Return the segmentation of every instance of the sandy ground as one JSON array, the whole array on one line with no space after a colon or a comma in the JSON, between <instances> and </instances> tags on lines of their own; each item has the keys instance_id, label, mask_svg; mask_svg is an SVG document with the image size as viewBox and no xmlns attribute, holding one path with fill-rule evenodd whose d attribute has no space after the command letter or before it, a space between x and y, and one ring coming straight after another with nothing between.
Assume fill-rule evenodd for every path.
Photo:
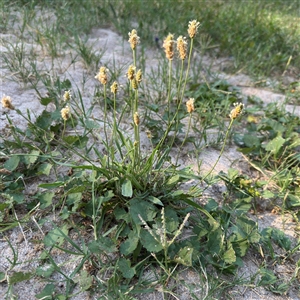
<instances>
[{"instance_id":1,"label":"sandy ground","mask_svg":"<svg viewBox=\"0 0 300 300\"><path fill-rule=\"evenodd\" d=\"M50 219L55 220L55 214L50 214L48 223L44 224L42 228L38 228L32 219L29 226L24 227L24 236L18 227L0 234L0 272L27 271L34 270L40 263L37 259L41 252L34 240L43 238L43 234L51 227ZM45 54L43 49L38 45L27 43L26 47L28 51L35 51L41 72L51 72L58 74L63 78L67 78L72 82L72 86L82 91L84 105L89 108L95 85L98 83L94 78L95 74L88 73L83 63L79 61L71 65L72 52L63 51L60 56L52 62ZM104 52L100 63L111 65L113 60L116 67L122 68L126 63L130 64L131 52L126 42L116 33L108 29L99 28L92 31L88 41L94 48ZM13 100L14 105L24 113L28 110L37 116L41 113L44 108L39 102L35 91L28 88L17 80L11 80L16 78L16 74L12 74L2 65L0 69L1 77L0 96L9 95ZM213 63L213 71L221 78L225 79L234 86L239 87L244 96L254 95L260 98L266 103L273 102L280 103L284 100L284 96L264 89L253 88L251 79L244 74L230 75L222 73L222 60L212 61L208 58L202 58L202 66L205 74L205 68ZM234 299L260 299L265 300L278 299L300 299L299 289L296 284L290 290L287 295L279 296L273 294L262 288L234 288L227 294ZM295 225L289 215L277 215L270 212L265 212L257 216L260 228L271 226L281 229L293 239L297 238L294 229ZM35 299L35 295L43 289L46 283L37 277L34 277L28 281L24 281L13 286L16 299ZM245 162L241 154L233 147L226 149L226 153L221 159L214 172L225 171L231 167L244 166L241 162ZM259 266L255 258L250 251L245 260L245 266L239 270L239 275L248 278L257 272ZM203 299L205 294L205 283L201 282L196 272L183 270L180 274L182 280L197 284L204 285L198 292L199 299ZM211 167L220 153L216 150L209 149L201 154L204 171ZM55 258L58 263L67 262L63 269L68 274L74 270L77 261L72 261L67 255L57 251ZM147 72L156 67L160 54L157 50L145 50ZM6 258L13 258L12 248L8 244L4 237L8 237L11 244L18 252L18 264L13 271L9 270L10 264ZM288 278L293 270L293 262L277 267L279 276ZM192 298L185 286L178 286L176 293L178 298L173 299L187 300ZM9 111L9 116L18 127L25 129L26 125L15 111ZM7 122L3 109L0 109L0 131L5 137ZM28 196L36 194L38 182L34 182L25 188ZM180 157L180 163L184 165L188 164L197 166L193 157ZM1 34L1 38L7 40L16 45L18 41L12 32L11 34ZM4 299L8 287L6 282L0 282L0 299ZM88 293L82 292L71 299L97 299L98 295L89 298ZM161 292L157 292L139 299L163 299ZM300 107L288 106L287 109L300 116ZM64 279L59 273L51 278L59 282ZM149 142L144 134L143 143L145 149L149 147ZM224 187L220 187L213 193L220 193ZM7 48L1 45L1 51L6 52ZM42 95L47 91L40 89ZM64 289L63 283L59 288Z\"/></svg>"}]
</instances>

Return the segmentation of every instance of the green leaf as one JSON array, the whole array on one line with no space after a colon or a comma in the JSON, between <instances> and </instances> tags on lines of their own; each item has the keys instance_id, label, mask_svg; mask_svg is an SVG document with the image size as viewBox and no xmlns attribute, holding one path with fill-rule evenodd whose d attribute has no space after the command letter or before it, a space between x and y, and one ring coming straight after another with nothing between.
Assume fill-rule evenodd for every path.
<instances>
[{"instance_id":1,"label":"green leaf","mask_svg":"<svg viewBox=\"0 0 300 300\"><path fill-rule=\"evenodd\" d=\"M64 241L65 237L68 233L68 230L67 225L65 225L60 228L56 228L51 231L45 236L43 241L46 247L51 247L57 244L59 246L61 246Z\"/></svg>"},{"instance_id":2,"label":"green leaf","mask_svg":"<svg viewBox=\"0 0 300 300\"><path fill-rule=\"evenodd\" d=\"M52 166L52 164L48 163L44 163L40 165L39 164L38 171L38 175L44 175L48 176L50 173Z\"/></svg>"},{"instance_id":3,"label":"green leaf","mask_svg":"<svg viewBox=\"0 0 300 300\"><path fill-rule=\"evenodd\" d=\"M168 206L165 209L165 217L166 227L167 231L172 233L173 232L177 230L179 225L179 221L178 216L175 210Z\"/></svg>"},{"instance_id":4,"label":"green leaf","mask_svg":"<svg viewBox=\"0 0 300 300\"><path fill-rule=\"evenodd\" d=\"M158 242L146 229L142 229L140 234L141 240L142 245L150 252L154 252L155 253L161 251L163 248L160 242ZM156 238L159 239L159 237Z\"/></svg>"},{"instance_id":5,"label":"green leaf","mask_svg":"<svg viewBox=\"0 0 300 300\"><path fill-rule=\"evenodd\" d=\"M50 101L54 100L50 97L41 97L40 100L41 104L45 106L46 106L50 103L52 102Z\"/></svg>"},{"instance_id":6,"label":"green leaf","mask_svg":"<svg viewBox=\"0 0 300 300\"><path fill-rule=\"evenodd\" d=\"M31 164L35 163L39 156L40 152L39 150L32 150L28 155L24 155L24 162L26 165L27 166L31 165Z\"/></svg>"},{"instance_id":7,"label":"green leaf","mask_svg":"<svg viewBox=\"0 0 300 300\"><path fill-rule=\"evenodd\" d=\"M87 129L96 129L100 128L100 124L94 121L90 120L85 120L85 125Z\"/></svg>"},{"instance_id":8,"label":"green leaf","mask_svg":"<svg viewBox=\"0 0 300 300\"><path fill-rule=\"evenodd\" d=\"M12 285L22 281L29 280L33 275L32 273L16 272L15 272L8 276L7 277L7 281L9 285Z\"/></svg>"},{"instance_id":9,"label":"green leaf","mask_svg":"<svg viewBox=\"0 0 300 300\"><path fill-rule=\"evenodd\" d=\"M218 255L221 249L222 245L222 232L221 228L219 228L213 231L208 234L207 249L209 249L210 253L212 253L212 255Z\"/></svg>"},{"instance_id":10,"label":"green leaf","mask_svg":"<svg viewBox=\"0 0 300 300\"><path fill-rule=\"evenodd\" d=\"M254 135L246 134L245 133L243 140L246 146L246 147L250 147L251 148L255 147L255 148L260 146L261 143L260 142L259 138Z\"/></svg>"},{"instance_id":11,"label":"green leaf","mask_svg":"<svg viewBox=\"0 0 300 300\"><path fill-rule=\"evenodd\" d=\"M0 283L6 280L6 273L4 272L0 272Z\"/></svg>"},{"instance_id":12,"label":"green leaf","mask_svg":"<svg viewBox=\"0 0 300 300\"><path fill-rule=\"evenodd\" d=\"M122 195L125 197L130 197L128 198L132 197L133 193L132 184L130 180L129 179L125 179L125 180L122 185Z\"/></svg>"},{"instance_id":13,"label":"green leaf","mask_svg":"<svg viewBox=\"0 0 300 300\"><path fill-rule=\"evenodd\" d=\"M141 225L143 224L139 217L139 214L141 217L145 222L152 221L155 217L157 213L157 209L153 204L143 200L139 199L133 199L129 201L129 205L130 213L131 217L135 224Z\"/></svg>"},{"instance_id":14,"label":"green leaf","mask_svg":"<svg viewBox=\"0 0 300 300\"><path fill-rule=\"evenodd\" d=\"M186 266L192 266L192 260L193 248L187 246L183 248L179 250L179 251L175 257L174 259L175 261L176 262Z\"/></svg>"},{"instance_id":15,"label":"green leaf","mask_svg":"<svg viewBox=\"0 0 300 300\"><path fill-rule=\"evenodd\" d=\"M287 201L286 202L288 207L293 208L295 208L300 207L300 197L290 194L289 194L287 198Z\"/></svg>"},{"instance_id":16,"label":"green leaf","mask_svg":"<svg viewBox=\"0 0 300 300\"><path fill-rule=\"evenodd\" d=\"M281 148L285 142L285 138L284 140L281 136L278 136L265 145L265 150L274 153L276 155Z\"/></svg>"},{"instance_id":17,"label":"green leaf","mask_svg":"<svg viewBox=\"0 0 300 300\"><path fill-rule=\"evenodd\" d=\"M161 206L164 206L160 199L157 198L153 196L148 196L147 199L148 200L153 203Z\"/></svg>"},{"instance_id":18,"label":"green leaf","mask_svg":"<svg viewBox=\"0 0 300 300\"><path fill-rule=\"evenodd\" d=\"M79 137L77 136L64 136L63 139L63 141L70 145L71 145L78 141L79 139Z\"/></svg>"},{"instance_id":19,"label":"green leaf","mask_svg":"<svg viewBox=\"0 0 300 300\"><path fill-rule=\"evenodd\" d=\"M36 275L46 278L49 278L55 270L55 269L54 265L46 264L42 266L41 266L36 269Z\"/></svg>"},{"instance_id":20,"label":"green leaf","mask_svg":"<svg viewBox=\"0 0 300 300\"><path fill-rule=\"evenodd\" d=\"M117 251L116 247L113 241L109 237L105 237L101 236L95 241L93 241L88 244L88 249L93 253L97 254L101 254L104 252L108 253L112 253Z\"/></svg>"},{"instance_id":21,"label":"green leaf","mask_svg":"<svg viewBox=\"0 0 300 300\"><path fill-rule=\"evenodd\" d=\"M258 286L268 286L273 284L277 282L278 280L278 279L271 270L266 269L262 269L260 270L261 276L261 278L259 282L258 281Z\"/></svg>"},{"instance_id":22,"label":"green leaf","mask_svg":"<svg viewBox=\"0 0 300 300\"><path fill-rule=\"evenodd\" d=\"M44 192L43 194L39 194L37 197L37 198L41 205L40 206L41 210L42 209L49 207L52 203L52 200L55 194L54 192Z\"/></svg>"},{"instance_id":23,"label":"green leaf","mask_svg":"<svg viewBox=\"0 0 300 300\"><path fill-rule=\"evenodd\" d=\"M4 168L10 171L14 171L18 166L20 161L20 157L16 155L15 156L11 156L4 164Z\"/></svg>"},{"instance_id":24,"label":"green leaf","mask_svg":"<svg viewBox=\"0 0 300 300\"><path fill-rule=\"evenodd\" d=\"M36 119L35 125L45 130L48 130L50 125L51 125L52 121L52 115L51 113L44 110L40 116Z\"/></svg>"},{"instance_id":25,"label":"green leaf","mask_svg":"<svg viewBox=\"0 0 300 300\"><path fill-rule=\"evenodd\" d=\"M139 240L139 237L135 231L131 231L128 236L128 239L121 244L120 249L120 253L126 256L133 252L136 248L138 244Z\"/></svg>"},{"instance_id":26,"label":"green leaf","mask_svg":"<svg viewBox=\"0 0 300 300\"><path fill-rule=\"evenodd\" d=\"M93 281L93 277L85 270L81 270L77 277L74 278L74 282L75 282L79 283L81 290L85 291L89 289L92 285Z\"/></svg>"},{"instance_id":27,"label":"green leaf","mask_svg":"<svg viewBox=\"0 0 300 300\"><path fill-rule=\"evenodd\" d=\"M43 290L38 294L34 296L38 299L49 300L53 299L53 297L52 297L55 291L55 285L53 284L47 284Z\"/></svg>"},{"instance_id":28,"label":"green leaf","mask_svg":"<svg viewBox=\"0 0 300 300\"><path fill-rule=\"evenodd\" d=\"M81 201L82 197L82 193L72 193L67 196L67 200L66 201L67 205L72 206L72 210L74 213L77 209Z\"/></svg>"},{"instance_id":29,"label":"green leaf","mask_svg":"<svg viewBox=\"0 0 300 300\"><path fill-rule=\"evenodd\" d=\"M231 243L229 241L227 247L229 248L224 252L223 257L225 263L230 264L234 263L236 260L236 255Z\"/></svg>"},{"instance_id":30,"label":"green leaf","mask_svg":"<svg viewBox=\"0 0 300 300\"><path fill-rule=\"evenodd\" d=\"M63 186L64 184L64 182L60 181L57 182L49 183L40 184L39 186L40 188L51 189Z\"/></svg>"},{"instance_id":31,"label":"green leaf","mask_svg":"<svg viewBox=\"0 0 300 300\"><path fill-rule=\"evenodd\" d=\"M135 268L133 268L132 269L130 260L124 258L120 258L119 263L118 261L118 266L120 270L121 271L124 278L126 278L131 279L135 274L136 273Z\"/></svg>"}]
</instances>

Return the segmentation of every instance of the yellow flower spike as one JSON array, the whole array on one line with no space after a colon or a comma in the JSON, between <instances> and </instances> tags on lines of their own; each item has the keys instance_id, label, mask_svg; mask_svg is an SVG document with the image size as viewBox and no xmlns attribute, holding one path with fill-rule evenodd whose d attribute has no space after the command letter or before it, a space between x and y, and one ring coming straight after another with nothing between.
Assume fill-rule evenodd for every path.
<instances>
[{"instance_id":1,"label":"yellow flower spike","mask_svg":"<svg viewBox=\"0 0 300 300\"><path fill-rule=\"evenodd\" d=\"M187 45L186 38L182 36L179 36L177 40L177 51L179 52L179 56L181 60L184 60L187 56Z\"/></svg>"},{"instance_id":2,"label":"yellow flower spike","mask_svg":"<svg viewBox=\"0 0 300 300\"><path fill-rule=\"evenodd\" d=\"M142 81L142 73L141 69L139 69L136 74L136 80L138 83Z\"/></svg>"},{"instance_id":3,"label":"yellow flower spike","mask_svg":"<svg viewBox=\"0 0 300 300\"><path fill-rule=\"evenodd\" d=\"M199 21L198 23L197 20L192 20L194 21L190 21L188 27L188 33L190 38L193 39L197 33L198 31L198 29L200 25Z\"/></svg>"},{"instance_id":4,"label":"yellow flower spike","mask_svg":"<svg viewBox=\"0 0 300 300\"><path fill-rule=\"evenodd\" d=\"M11 97L9 96L3 96L1 102L3 107L6 108L13 110L15 109L15 108L12 103Z\"/></svg>"},{"instance_id":5,"label":"yellow flower spike","mask_svg":"<svg viewBox=\"0 0 300 300\"><path fill-rule=\"evenodd\" d=\"M242 103L234 103L235 108L233 109L232 110L229 115L230 119L233 120L240 116L242 113L244 108L244 104Z\"/></svg>"},{"instance_id":6,"label":"yellow flower spike","mask_svg":"<svg viewBox=\"0 0 300 300\"><path fill-rule=\"evenodd\" d=\"M61 110L61 115L63 120L66 121L70 118L70 108L67 106Z\"/></svg>"},{"instance_id":7,"label":"yellow flower spike","mask_svg":"<svg viewBox=\"0 0 300 300\"><path fill-rule=\"evenodd\" d=\"M187 111L189 113L191 113L195 110L194 105L194 98L190 98L186 103Z\"/></svg>"},{"instance_id":8,"label":"yellow flower spike","mask_svg":"<svg viewBox=\"0 0 300 300\"><path fill-rule=\"evenodd\" d=\"M66 91L65 91L63 96L63 100L66 102L70 101L72 96L70 90Z\"/></svg>"},{"instance_id":9,"label":"yellow flower spike","mask_svg":"<svg viewBox=\"0 0 300 300\"><path fill-rule=\"evenodd\" d=\"M98 79L101 84L106 85L108 81L108 79L107 75L108 69L105 67L100 67L100 69L98 73L95 77L97 79Z\"/></svg>"},{"instance_id":10,"label":"yellow flower spike","mask_svg":"<svg viewBox=\"0 0 300 300\"><path fill-rule=\"evenodd\" d=\"M135 78L131 80L131 85L134 90L137 90L138 88L138 83L136 79Z\"/></svg>"},{"instance_id":11,"label":"yellow flower spike","mask_svg":"<svg viewBox=\"0 0 300 300\"><path fill-rule=\"evenodd\" d=\"M174 43L175 43L173 38L174 38L173 34L170 34L169 32L169 34L166 38L163 43L163 48L165 49L166 57L168 60L172 60L174 56Z\"/></svg>"},{"instance_id":12,"label":"yellow flower spike","mask_svg":"<svg viewBox=\"0 0 300 300\"><path fill-rule=\"evenodd\" d=\"M128 33L129 37L128 43L129 42L132 49L133 50L135 49L138 44L139 44L140 40L139 35L138 37L137 32L134 28L132 31Z\"/></svg>"},{"instance_id":13,"label":"yellow flower spike","mask_svg":"<svg viewBox=\"0 0 300 300\"><path fill-rule=\"evenodd\" d=\"M118 88L118 84L116 81L114 82L113 83L110 88L111 88L111 93L115 95L117 94Z\"/></svg>"},{"instance_id":14,"label":"yellow flower spike","mask_svg":"<svg viewBox=\"0 0 300 300\"><path fill-rule=\"evenodd\" d=\"M127 74L126 74L128 79L131 80L135 79L134 78L135 72L135 67L132 65L130 65L128 69Z\"/></svg>"},{"instance_id":15,"label":"yellow flower spike","mask_svg":"<svg viewBox=\"0 0 300 300\"><path fill-rule=\"evenodd\" d=\"M138 126L140 122L139 116L137 111L136 113L135 111L134 116L134 122L136 126Z\"/></svg>"}]
</instances>

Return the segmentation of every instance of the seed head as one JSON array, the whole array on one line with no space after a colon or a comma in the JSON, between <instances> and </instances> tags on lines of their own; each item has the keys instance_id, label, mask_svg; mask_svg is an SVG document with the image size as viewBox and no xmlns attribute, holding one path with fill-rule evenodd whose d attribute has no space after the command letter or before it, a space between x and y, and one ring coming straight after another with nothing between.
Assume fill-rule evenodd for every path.
<instances>
[{"instance_id":1,"label":"seed head","mask_svg":"<svg viewBox=\"0 0 300 300\"><path fill-rule=\"evenodd\" d=\"M194 105L194 98L190 98L186 103L187 111L189 113L191 113L195 110Z\"/></svg>"},{"instance_id":2,"label":"seed head","mask_svg":"<svg viewBox=\"0 0 300 300\"><path fill-rule=\"evenodd\" d=\"M137 78L133 78L131 81L131 85L134 90L137 90L138 88L138 83L136 79Z\"/></svg>"},{"instance_id":3,"label":"seed head","mask_svg":"<svg viewBox=\"0 0 300 300\"><path fill-rule=\"evenodd\" d=\"M140 122L139 116L137 111L136 113L135 111L134 116L134 122L136 126L138 126Z\"/></svg>"},{"instance_id":4,"label":"seed head","mask_svg":"<svg viewBox=\"0 0 300 300\"><path fill-rule=\"evenodd\" d=\"M135 49L138 44L139 44L140 40L139 35L138 37L137 32L134 28L132 31L128 33L129 37L128 43L129 42L132 49L133 50Z\"/></svg>"},{"instance_id":5,"label":"seed head","mask_svg":"<svg viewBox=\"0 0 300 300\"><path fill-rule=\"evenodd\" d=\"M67 106L61 110L61 115L63 120L66 121L70 118L70 110L69 106Z\"/></svg>"},{"instance_id":6,"label":"seed head","mask_svg":"<svg viewBox=\"0 0 300 300\"><path fill-rule=\"evenodd\" d=\"M134 78L135 72L135 67L132 65L130 65L128 69L127 74L126 74L128 79L131 80L135 79Z\"/></svg>"},{"instance_id":7,"label":"seed head","mask_svg":"<svg viewBox=\"0 0 300 300\"><path fill-rule=\"evenodd\" d=\"M3 96L1 102L3 107L6 108L13 110L15 109L12 103L11 98L10 96Z\"/></svg>"},{"instance_id":8,"label":"seed head","mask_svg":"<svg viewBox=\"0 0 300 300\"><path fill-rule=\"evenodd\" d=\"M231 120L233 120L240 116L241 115L243 111L244 105L243 103L234 103L235 108L233 109L232 110L229 116Z\"/></svg>"},{"instance_id":9,"label":"seed head","mask_svg":"<svg viewBox=\"0 0 300 300\"><path fill-rule=\"evenodd\" d=\"M136 80L138 83L142 81L142 73L141 69L139 69L136 74Z\"/></svg>"},{"instance_id":10,"label":"seed head","mask_svg":"<svg viewBox=\"0 0 300 300\"><path fill-rule=\"evenodd\" d=\"M199 21L198 23L197 20L192 20L194 21L190 21L188 27L188 32L189 36L191 39L194 38L198 31L198 28L200 25Z\"/></svg>"},{"instance_id":11,"label":"seed head","mask_svg":"<svg viewBox=\"0 0 300 300\"><path fill-rule=\"evenodd\" d=\"M66 102L71 100L71 95L72 97L70 90L66 91L65 91L63 96L63 100Z\"/></svg>"},{"instance_id":12,"label":"seed head","mask_svg":"<svg viewBox=\"0 0 300 300\"><path fill-rule=\"evenodd\" d=\"M98 74L94 77L97 79L98 79L101 84L106 85L108 80L107 75L108 69L105 67L100 67Z\"/></svg>"},{"instance_id":13,"label":"seed head","mask_svg":"<svg viewBox=\"0 0 300 300\"><path fill-rule=\"evenodd\" d=\"M115 96L117 94L118 88L118 84L116 81L112 83L114 84L111 85L111 91Z\"/></svg>"},{"instance_id":14,"label":"seed head","mask_svg":"<svg viewBox=\"0 0 300 300\"><path fill-rule=\"evenodd\" d=\"M174 42L173 38L174 38L173 34L170 34L169 32L169 34L166 38L163 43L163 48L165 49L166 57L168 60L172 60L174 56Z\"/></svg>"},{"instance_id":15,"label":"seed head","mask_svg":"<svg viewBox=\"0 0 300 300\"><path fill-rule=\"evenodd\" d=\"M187 45L186 38L182 36L179 36L177 40L177 51L178 49L180 59L183 60L187 57Z\"/></svg>"}]
</instances>

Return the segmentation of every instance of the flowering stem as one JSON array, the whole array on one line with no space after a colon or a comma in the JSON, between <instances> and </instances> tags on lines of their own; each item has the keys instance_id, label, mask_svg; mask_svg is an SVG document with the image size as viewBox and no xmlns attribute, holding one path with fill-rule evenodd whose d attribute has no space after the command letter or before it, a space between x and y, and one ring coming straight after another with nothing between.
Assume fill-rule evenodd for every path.
<instances>
[{"instance_id":1,"label":"flowering stem","mask_svg":"<svg viewBox=\"0 0 300 300\"><path fill-rule=\"evenodd\" d=\"M170 126L170 112L171 102L170 104L171 100L171 89L172 73L172 60L169 60L169 73L168 90L168 94L167 98L168 104L168 123Z\"/></svg>"},{"instance_id":2,"label":"flowering stem","mask_svg":"<svg viewBox=\"0 0 300 300\"><path fill-rule=\"evenodd\" d=\"M224 141L220 152L218 157L210 171L206 174L202 180L205 181L205 180L212 172L215 168L219 161L223 153L225 148L226 142L228 138L229 133L233 123L234 119L231 119L230 123L226 132Z\"/></svg>"}]
</instances>

